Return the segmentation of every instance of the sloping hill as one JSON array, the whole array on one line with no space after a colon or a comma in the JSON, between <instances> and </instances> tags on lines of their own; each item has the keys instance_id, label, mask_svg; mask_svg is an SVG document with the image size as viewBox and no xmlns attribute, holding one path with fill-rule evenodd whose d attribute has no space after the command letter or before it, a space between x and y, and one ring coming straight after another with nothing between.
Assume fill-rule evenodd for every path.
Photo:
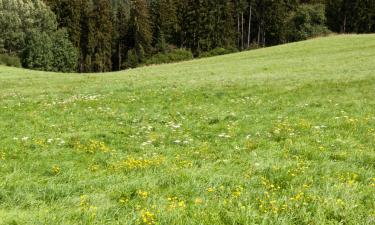
<instances>
[{"instance_id":1,"label":"sloping hill","mask_svg":"<svg viewBox=\"0 0 375 225\"><path fill-rule=\"evenodd\" d=\"M103 74L60 74L31 71L0 66L0 224L340 224L374 224L375 217L375 35L348 35L317 39L253 51L180 63L140 68L123 72Z\"/></svg>"}]
</instances>

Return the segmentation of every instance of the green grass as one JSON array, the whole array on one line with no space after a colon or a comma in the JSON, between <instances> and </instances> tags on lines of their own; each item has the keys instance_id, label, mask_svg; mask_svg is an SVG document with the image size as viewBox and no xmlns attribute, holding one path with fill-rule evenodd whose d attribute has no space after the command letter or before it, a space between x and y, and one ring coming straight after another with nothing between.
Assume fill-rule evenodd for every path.
<instances>
[{"instance_id":1,"label":"green grass","mask_svg":"<svg viewBox=\"0 0 375 225\"><path fill-rule=\"evenodd\" d=\"M0 66L0 224L191 224L375 224L375 35L348 35L316 39L303 42L235 54L180 63L140 68L118 73L80 75L47 73Z\"/></svg>"}]
</instances>

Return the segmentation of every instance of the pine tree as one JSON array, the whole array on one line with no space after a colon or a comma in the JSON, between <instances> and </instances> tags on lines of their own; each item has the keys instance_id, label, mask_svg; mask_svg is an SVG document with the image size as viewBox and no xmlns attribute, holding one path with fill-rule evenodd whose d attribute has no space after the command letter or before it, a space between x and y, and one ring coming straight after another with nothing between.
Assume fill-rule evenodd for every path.
<instances>
[{"instance_id":1,"label":"pine tree","mask_svg":"<svg viewBox=\"0 0 375 225\"><path fill-rule=\"evenodd\" d=\"M121 1L117 4L114 19L115 23L115 27L114 31L115 35L114 41L116 45L113 47L117 48L115 49L114 62L113 60L114 69L120 70L123 69L122 65L125 58L125 54L126 40L128 29L129 13L128 5L123 1Z\"/></svg>"},{"instance_id":2,"label":"pine tree","mask_svg":"<svg viewBox=\"0 0 375 225\"><path fill-rule=\"evenodd\" d=\"M216 43L215 42L215 47L220 47L231 48L235 47L235 38L233 30L234 25L233 14L234 7L233 2L224 0L220 1L220 9L217 15L216 29L216 36L218 37Z\"/></svg>"},{"instance_id":3,"label":"pine tree","mask_svg":"<svg viewBox=\"0 0 375 225\"><path fill-rule=\"evenodd\" d=\"M151 8L152 27L153 39L152 45L156 48L156 51L166 52L166 43L175 44L176 31L177 23L177 15L175 3L171 0L152 0L150 4Z\"/></svg>"},{"instance_id":4,"label":"pine tree","mask_svg":"<svg viewBox=\"0 0 375 225\"><path fill-rule=\"evenodd\" d=\"M137 57L139 64L144 60L145 55L149 53L151 48L152 37L152 33L150 25L150 20L149 9L146 0L132 0L130 8L130 17L128 27L128 31L126 36L127 50L134 50Z\"/></svg>"},{"instance_id":5,"label":"pine tree","mask_svg":"<svg viewBox=\"0 0 375 225\"><path fill-rule=\"evenodd\" d=\"M109 1L97 0L93 0L92 2L88 2L85 14L83 18L84 21L83 38L84 43L81 42L85 48L83 52L84 62L84 72L102 72L111 71L112 67L112 63L111 59L112 55L112 34L113 30L112 23L112 6Z\"/></svg>"},{"instance_id":6,"label":"pine tree","mask_svg":"<svg viewBox=\"0 0 375 225\"><path fill-rule=\"evenodd\" d=\"M355 32L362 33L374 33L375 31L375 1L373 0L364 0L362 1L356 1L356 6L355 6L357 14L356 20L354 25L357 29L356 28Z\"/></svg>"}]
</instances>

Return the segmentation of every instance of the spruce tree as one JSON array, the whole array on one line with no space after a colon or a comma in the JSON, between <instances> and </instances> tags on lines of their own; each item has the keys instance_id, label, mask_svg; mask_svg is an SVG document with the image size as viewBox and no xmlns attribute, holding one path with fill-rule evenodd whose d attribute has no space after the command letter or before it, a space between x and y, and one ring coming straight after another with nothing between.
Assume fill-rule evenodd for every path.
<instances>
[{"instance_id":1,"label":"spruce tree","mask_svg":"<svg viewBox=\"0 0 375 225\"><path fill-rule=\"evenodd\" d=\"M112 34L113 30L112 23L112 6L110 2L101 0L94 0L91 2L87 2L86 7L85 13L83 19L83 35L81 45L85 46L82 52L84 60L84 72L102 72L111 71L112 67L112 63L111 59L112 55Z\"/></svg>"},{"instance_id":2,"label":"spruce tree","mask_svg":"<svg viewBox=\"0 0 375 225\"><path fill-rule=\"evenodd\" d=\"M175 40L177 27L177 17L176 6L173 0L152 0L150 4L151 10L151 18L153 38L152 44L155 48L156 51L166 52L166 43L175 44Z\"/></svg>"},{"instance_id":3,"label":"spruce tree","mask_svg":"<svg viewBox=\"0 0 375 225\"><path fill-rule=\"evenodd\" d=\"M150 25L150 20L149 9L146 0L132 0L130 8L130 17L128 27L128 31L126 37L127 51L134 50L138 62L141 63L144 59L144 58L149 52L151 48L152 37L152 33Z\"/></svg>"},{"instance_id":4,"label":"spruce tree","mask_svg":"<svg viewBox=\"0 0 375 225\"><path fill-rule=\"evenodd\" d=\"M114 30L115 36L114 40L115 44L115 51L114 49L115 55L113 56L114 60L113 64L115 70L119 70L123 69L122 65L123 61L126 57L125 53L127 32L128 32L129 11L128 6L124 1L120 1L116 6L116 11L114 17L114 22L115 28Z\"/></svg>"}]
</instances>

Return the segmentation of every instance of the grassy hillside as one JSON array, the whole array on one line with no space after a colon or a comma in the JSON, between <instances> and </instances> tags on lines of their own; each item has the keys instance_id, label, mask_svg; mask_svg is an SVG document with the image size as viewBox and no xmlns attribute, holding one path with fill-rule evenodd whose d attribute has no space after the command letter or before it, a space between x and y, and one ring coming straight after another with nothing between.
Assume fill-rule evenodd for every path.
<instances>
[{"instance_id":1,"label":"grassy hillside","mask_svg":"<svg viewBox=\"0 0 375 225\"><path fill-rule=\"evenodd\" d=\"M44 73L0 66L0 224L263 224L375 224L375 35L331 37L218 57L160 66L146 67L118 73L84 75Z\"/></svg>"}]
</instances>

